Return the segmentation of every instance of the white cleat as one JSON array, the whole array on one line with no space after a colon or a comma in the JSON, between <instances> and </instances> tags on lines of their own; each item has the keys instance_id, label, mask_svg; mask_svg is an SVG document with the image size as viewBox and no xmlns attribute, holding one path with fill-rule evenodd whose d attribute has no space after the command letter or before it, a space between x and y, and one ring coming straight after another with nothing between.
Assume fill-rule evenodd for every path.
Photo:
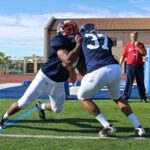
<instances>
[{"instance_id":1,"label":"white cleat","mask_svg":"<svg viewBox=\"0 0 150 150\"><path fill-rule=\"evenodd\" d=\"M135 127L135 132L136 136L139 136L140 137L145 134L145 130L140 126L136 128Z\"/></svg>"},{"instance_id":2,"label":"white cleat","mask_svg":"<svg viewBox=\"0 0 150 150\"><path fill-rule=\"evenodd\" d=\"M107 126L109 127L104 128L99 132L99 136L102 137L107 137L107 136L116 132L116 128L111 125Z\"/></svg>"}]
</instances>

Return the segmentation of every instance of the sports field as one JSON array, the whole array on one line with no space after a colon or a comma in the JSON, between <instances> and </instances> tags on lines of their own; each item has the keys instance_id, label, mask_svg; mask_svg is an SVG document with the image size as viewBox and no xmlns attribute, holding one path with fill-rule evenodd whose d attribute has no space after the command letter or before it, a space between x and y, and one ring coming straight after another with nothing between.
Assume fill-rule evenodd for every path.
<instances>
[{"instance_id":1,"label":"sports field","mask_svg":"<svg viewBox=\"0 0 150 150\"><path fill-rule=\"evenodd\" d=\"M74 150L149 150L150 148L150 103L143 103L136 101L130 101L130 104L141 122L147 133L143 138L136 138L134 134L134 130L131 124L118 108L114 102L105 100L103 101L95 101L103 109L101 109L105 115L106 118L117 128L117 132L111 136L106 138L99 138L98 133L103 127L80 105L79 101L66 100L63 111L58 114L50 112L46 112L46 121L39 120L37 109L34 107L35 103L27 109L22 111L10 118L11 119L8 123L8 128L0 130L0 150L5 150L3 149L12 150ZM9 104L13 102L13 100L0 100L0 112L4 113Z\"/></svg>"}]
</instances>

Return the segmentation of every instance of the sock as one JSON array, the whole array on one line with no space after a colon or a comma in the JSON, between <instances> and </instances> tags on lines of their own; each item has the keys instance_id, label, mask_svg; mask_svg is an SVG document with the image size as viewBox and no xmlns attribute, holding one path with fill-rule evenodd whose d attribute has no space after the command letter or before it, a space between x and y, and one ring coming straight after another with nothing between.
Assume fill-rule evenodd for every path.
<instances>
[{"instance_id":1,"label":"sock","mask_svg":"<svg viewBox=\"0 0 150 150\"><path fill-rule=\"evenodd\" d=\"M105 118L101 112L100 114L96 116L96 118L103 126L104 127L106 128L107 127L110 125L109 123Z\"/></svg>"},{"instance_id":2,"label":"sock","mask_svg":"<svg viewBox=\"0 0 150 150\"><path fill-rule=\"evenodd\" d=\"M7 112L3 115L4 120L5 119L8 119L9 116Z\"/></svg>"},{"instance_id":3,"label":"sock","mask_svg":"<svg viewBox=\"0 0 150 150\"><path fill-rule=\"evenodd\" d=\"M42 110L45 110L45 104L41 104L40 107Z\"/></svg>"},{"instance_id":4,"label":"sock","mask_svg":"<svg viewBox=\"0 0 150 150\"><path fill-rule=\"evenodd\" d=\"M133 124L134 128L136 128L140 126L140 124L138 120L134 114L135 113L133 113L129 115L128 118L131 122Z\"/></svg>"}]
</instances>

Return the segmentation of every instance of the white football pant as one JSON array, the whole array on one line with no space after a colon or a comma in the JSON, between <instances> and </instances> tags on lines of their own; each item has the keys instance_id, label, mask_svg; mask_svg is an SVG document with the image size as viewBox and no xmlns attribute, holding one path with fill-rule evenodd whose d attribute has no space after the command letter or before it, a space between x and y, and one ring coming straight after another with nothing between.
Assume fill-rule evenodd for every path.
<instances>
[{"instance_id":1,"label":"white football pant","mask_svg":"<svg viewBox=\"0 0 150 150\"><path fill-rule=\"evenodd\" d=\"M53 81L46 76L40 69L32 82L24 94L19 100L18 102L18 106L22 109L27 107L28 106L36 99L40 96L44 95L48 95L50 100L51 107L53 112L60 112L62 109L64 102L64 101L66 97L64 86L64 82L57 82Z\"/></svg>"},{"instance_id":2,"label":"white football pant","mask_svg":"<svg viewBox=\"0 0 150 150\"><path fill-rule=\"evenodd\" d=\"M105 66L85 75L82 80L81 83L81 87L80 85L78 93L77 95L78 99L82 100L89 99L90 99L105 86L107 86L109 94L112 99L117 99L121 96L120 91L120 87L121 73L121 69L119 64L113 64L111 65Z\"/></svg>"}]
</instances>

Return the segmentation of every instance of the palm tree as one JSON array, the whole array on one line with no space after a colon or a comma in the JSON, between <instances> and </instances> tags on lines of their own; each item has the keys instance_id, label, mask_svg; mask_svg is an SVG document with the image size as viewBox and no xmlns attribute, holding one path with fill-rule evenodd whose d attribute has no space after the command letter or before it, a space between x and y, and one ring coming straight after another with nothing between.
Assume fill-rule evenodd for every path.
<instances>
[{"instance_id":1,"label":"palm tree","mask_svg":"<svg viewBox=\"0 0 150 150\"><path fill-rule=\"evenodd\" d=\"M8 69L9 64L11 63L10 56L4 56L6 55L2 52L0 52L0 70L4 70L6 72Z\"/></svg>"}]
</instances>

